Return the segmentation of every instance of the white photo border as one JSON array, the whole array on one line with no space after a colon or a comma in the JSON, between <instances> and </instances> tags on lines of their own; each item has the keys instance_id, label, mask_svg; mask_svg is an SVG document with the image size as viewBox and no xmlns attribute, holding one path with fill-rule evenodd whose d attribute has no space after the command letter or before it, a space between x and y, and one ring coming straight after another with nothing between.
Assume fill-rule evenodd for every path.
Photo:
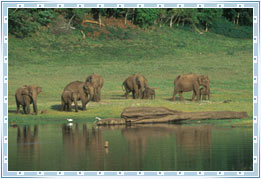
<instances>
[{"instance_id":1,"label":"white photo border","mask_svg":"<svg viewBox=\"0 0 261 179\"><path fill-rule=\"evenodd\" d=\"M258 112L259 107L257 102L261 99L258 95L258 86L261 78L258 73L258 69L261 69L261 64L258 63L260 58L260 1L213 1L193 2L193 3L184 1L184 3L178 2L176 0L172 2L148 3L149 2L142 3L134 2L128 3L124 2L112 3L93 3L95 2L87 3L83 1L78 1L74 3L59 1L24 1L1 1L1 54L0 71L1 75L0 84L0 92L2 100L0 104L0 114L1 160L1 177L7 178L32 177L36 178L41 177L82 176L161 176L181 176L179 177L187 176L222 177L233 178L237 177L248 178L260 178L260 128ZM8 171L8 8L118 8L116 7L133 8L211 8L253 8L253 171Z\"/></svg>"}]
</instances>

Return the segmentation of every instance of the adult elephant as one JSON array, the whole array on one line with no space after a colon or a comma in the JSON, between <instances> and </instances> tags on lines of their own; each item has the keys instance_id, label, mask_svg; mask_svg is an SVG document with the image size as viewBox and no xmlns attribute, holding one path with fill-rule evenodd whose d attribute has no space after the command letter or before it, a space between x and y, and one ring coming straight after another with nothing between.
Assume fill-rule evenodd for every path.
<instances>
[{"instance_id":1,"label":"adult elephant","mask_svg":"<svg viewBox=\"0 0 261 179\"><path fill-rule=\"evenodd\" d=\"M38 112L37 105L37 98L38 94L42 91L42 88L38 86L32 85L24 85L16 90L15 97L17 108L16 114L17 113L18 113L20 109L20 105L22 105L24 113L25 114L30 114L30 104L33 104L33 109L35 114L39 113Z\"/></svg>"},{"instance_id":2,"label":"adult elephant","mask_svg":"<svg viewBox=\"0 0 261 179\"><path fill-rule=\"evenodd\" d=\"M122 85L123 86L124 86L126 92L125 93L125 98L128 99L128 95L131 91L132 93L133 99L142 98L142 94L145 88L148 88L148 83L147 79L143 76L141 75L133 74L125 79Z\"/></svg>"},{"instance_id":3,"label":"adult elephant","mask_svg":"<svg viewBox=\"0 0 261 179\"><path fill-rule=\"evenodd\" d=\"M141 75L137 75L136 78L136 83L138 87L138 91L137 98L142 98L142 95L145 89L145 88L149 88L148 84L148 80L143 76Z\"/></svg>"},{"instance_id":4,"label":"adult elephant","mask_svg":"<svg viewBox=\"0 0 261 179\"><path fill-rule=\"evenodd\" d=\"M132 95L133 99L137 98L138 90L138 86L136 80L137 75L135 74L132 75L127 77L124 81L122 85L122 87L126 88L125 89L125 93L124 95L127 100L128 98L128 96L131 91L132 93Z\"/></svg>"},{"instance_id":5,"label":"adult elephant","mask_svg":"<svg viewBox=\"0 0 261 179\"><path fill-rule=\"evenodd\" d=\"M101 99L101 88L103 87L104 81L104 80L101 75L99 75L95 73L94 73L90 75L89 75L86 80L86 82L90 82L94 88L94 95L92 99L92 101L99 102Z\"/></svg>"},{"instance_id":6,"label":"adult elephant","mask_svg":"<svg viewBox=\"0 0 261 179\"><path fill-rule=\"evenodd\" d=\"M82 103L82 110L86 110L86 104L93 98L94 92L94 88L91 83L87 82L78 81L74 81L70 83L64 88L64 91L70 91L74 94L73 97L73 101L75 105L75 112L78 112L78 105L77 101L79 101L79 99Z\"/></svg>"},{"instance_id":7,"label":"adult elephant","mask_svg":"<svg viewBox=\"0 0 261 179\"><path fill-rule=\"evenodd\" d=\"M200 100L200 96L199 98L200 92L200 86L204 86L207 88L209 88L209 79L207 75L189 74L184 74L176 77L176 78L174 81L174 91L172 99L172 101L175 101L175 97L178 92L180 101L183 101L184 99L182 95L183 92L186 92L193 91L192 101L194 101L195 95L197 101Z\"/></svg>"}]
</instances>

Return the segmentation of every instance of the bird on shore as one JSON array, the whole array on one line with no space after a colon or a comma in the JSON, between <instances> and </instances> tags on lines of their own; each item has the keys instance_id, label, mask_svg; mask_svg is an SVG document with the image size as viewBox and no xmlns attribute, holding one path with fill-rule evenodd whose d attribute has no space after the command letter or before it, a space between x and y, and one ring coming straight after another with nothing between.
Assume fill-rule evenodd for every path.
<instances>
[{"instance_id":1,"label":"bird on shore","mask_svg":"<svg viewBox=\"0 0 261 179\"><path fill-rule=\"evenodd\" d=\"M69 122L72 122L74 120L72 119L65 119Z\"/></svg>"},{"instance_id":2,"label":"bird on shore","mask_svg":"<svg viewBox=\"0 0 261 179\"><path fill-rule=\"evenodd\" d=\"M102 119L98 117L94 118L97 119L99 121Z\"/></svg>"}]
</instances>

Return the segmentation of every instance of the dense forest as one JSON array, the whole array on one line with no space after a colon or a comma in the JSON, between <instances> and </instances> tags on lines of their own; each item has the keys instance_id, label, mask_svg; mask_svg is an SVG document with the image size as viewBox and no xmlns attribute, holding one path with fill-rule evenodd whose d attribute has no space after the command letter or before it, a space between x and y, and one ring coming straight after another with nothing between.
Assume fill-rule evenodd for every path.
<instances>
[{"instance_id":1,"label":"dense forest","mask_svg":"<svg viewBox=\"0 0 261 179\"><path fill-rule=\"evenodd\" d=\"M184 9L180 8L97 8L51 9L38 8L22 9L9 9L9 32L17 37L22 38L30 36L34 33L39 31L42 29L50 29L52 23L52 27L57 26L52 31L57 34L66 33L74 29L81 31L83 34L88 33L88 27L84 26L84 23L95 23L100 27L104 26L104 19L113 17L114 18L124 20L124 23L127 27L127 22L131 22L133 25L137 25L142 29L150 29L156 27L183 28L188 28L200 34L204 32L212 31L212 32L233 37L248 38L252 38L252 32L253 10L249 8L229 8L225 9L217 8L188 8Z\"/></svg>"}]
</instances>

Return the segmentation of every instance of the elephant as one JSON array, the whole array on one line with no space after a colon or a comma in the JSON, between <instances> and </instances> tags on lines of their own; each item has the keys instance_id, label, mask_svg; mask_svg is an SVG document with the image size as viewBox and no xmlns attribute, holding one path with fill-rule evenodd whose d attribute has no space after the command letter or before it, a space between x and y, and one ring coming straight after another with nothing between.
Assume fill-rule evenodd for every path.
<instances>
[{"instance_id":1,"label":"elephant","mask_svg":"<svg viewBox=\"0 0 261 179\"><path fill-rule=\"evenodd\" d=\"M201 99L199 98L200 92L200 86L204 86L207 88L209 88L209 83L210 81L207 75L202 75L194 74L190 73L192 74L185 74L177 76L175 80L174 81L174 91L172 99L172 101L175 101L175 97L178 92L180 101L183 101L184 99L182 95L183 92L186 92L193 91L192 101L194 101L195 96L197 97L197 101Z\"/></svg>"},{"instance_id":2,"label":"elephant","mask_svg":"<svg viewBox=\"0 0 261 179\"><path fill-rule=\"evenodd\" d=\"M92 101L99 102L101 99L101 88L103 87L104 81L104 80L101 75L95 74L97 73L93 73L87 77L86 82L90 82L94 88L94 95L92 99Z\"/></svg>"},{"instance_id":3,"label":"elephant","mask_svg":"<svg viewBox=\"0 0 261 179\"><path fill-rule=\"evenodd\" d=\"M16 114L17 113L19 113L20 107L20 105L22 105L24 114L30 114L30 104L34 103L33 104L33 108L34 112L37 116L38 112L37 105L37 98L38 94L42 91L42 88L38 86L32 85L24 85L16 90L15 97L17 108Z\"/></svg>"},{"instance_id":4,"label":"elephant","mask_svg":"<svg viewBox=\"0 0 261 179\"><path fill-rule=\"evenodd\" d=\"M149 99L149 98L153 99L154 98L155 100L155 90L151 88L145 88L145 89L142 94L142 99Z\"/></svg>"},{"instance_id":5,"label":"elephant","mask_svg":"<svg viewBox=\"0 0 261 179\"><path fill-rule=\"evenodd\" d=\"M138 75L134 74L132 75L127 77L124 81L122 85L122 87L124 87L126 92L125 93L124 95L127 100L128 98L128 96L130 92L132 92L132 96L134 100L136 97L137 92L138 94L138 87L136 83L136 76Z\"/></svg>"},{"instance_id":6,"label":"elephant","mask_svg":"<svg viewBox=\"0 0 261 179\"><path fill-rule=\"evenodd\" d=\"M142 98L143 90L144 92L145 88L149 88L148 84L148 80L143 76L141 75L137 75L136 78L136 82L138 86L138 91L137 98Z\"/></svg>"},{"instance_id":7,"label":"elephant","mask_svg":"<svg viewBox=\"0 0 261 179\"><path fill-rule=\"evenodd\" d=\"M202 95L202 100L206 100L206 96L208 96L208 100L210 100L210 90L209 86L208 88L204 86L201 88L200 89L200 100Z\"/></svg>"},{"instance_id":8,"label":"elephant","mask_svg":"<svg viewBox=\"0 0 261 179\"><path fill-rule=\"evenodd\" d=\"M148 83L147 79L143 76L141 75L133 74L125 79L122 85L122 88L124 85L125 91L126 91L124 95L126 99L128 99L128 95L131 91L132 93L133 99L142 98L142 93L147 86L148 88Z\"/></svg>"},{"instance_id":9,"label":"elephant","mask_svg":"<svg viewBox=\"0 0 261 179\"><path fill-rule=\"evenodd\" d=\"M72 91L73 95L73 99L75 106L75 112L78 112L78 105L77 101L81 100L82 104L82 110L86 110L86 104L93 98L94 94L94 88L91 83L87 82L78 81L74 81L70 83L64 88L64 91Z\"/></svg>"},{"instance_id":10,"label":"elephant","mask_svg":"<svg viewBox=\"0 0 261 179\"><path fill-rule=\"evenodd\" d=\"M79 97L77 94L70 90L64 90L61 96L62 111L71 111L72 109L72 102L80 98Z\"/></svg>"}]
</instances>

